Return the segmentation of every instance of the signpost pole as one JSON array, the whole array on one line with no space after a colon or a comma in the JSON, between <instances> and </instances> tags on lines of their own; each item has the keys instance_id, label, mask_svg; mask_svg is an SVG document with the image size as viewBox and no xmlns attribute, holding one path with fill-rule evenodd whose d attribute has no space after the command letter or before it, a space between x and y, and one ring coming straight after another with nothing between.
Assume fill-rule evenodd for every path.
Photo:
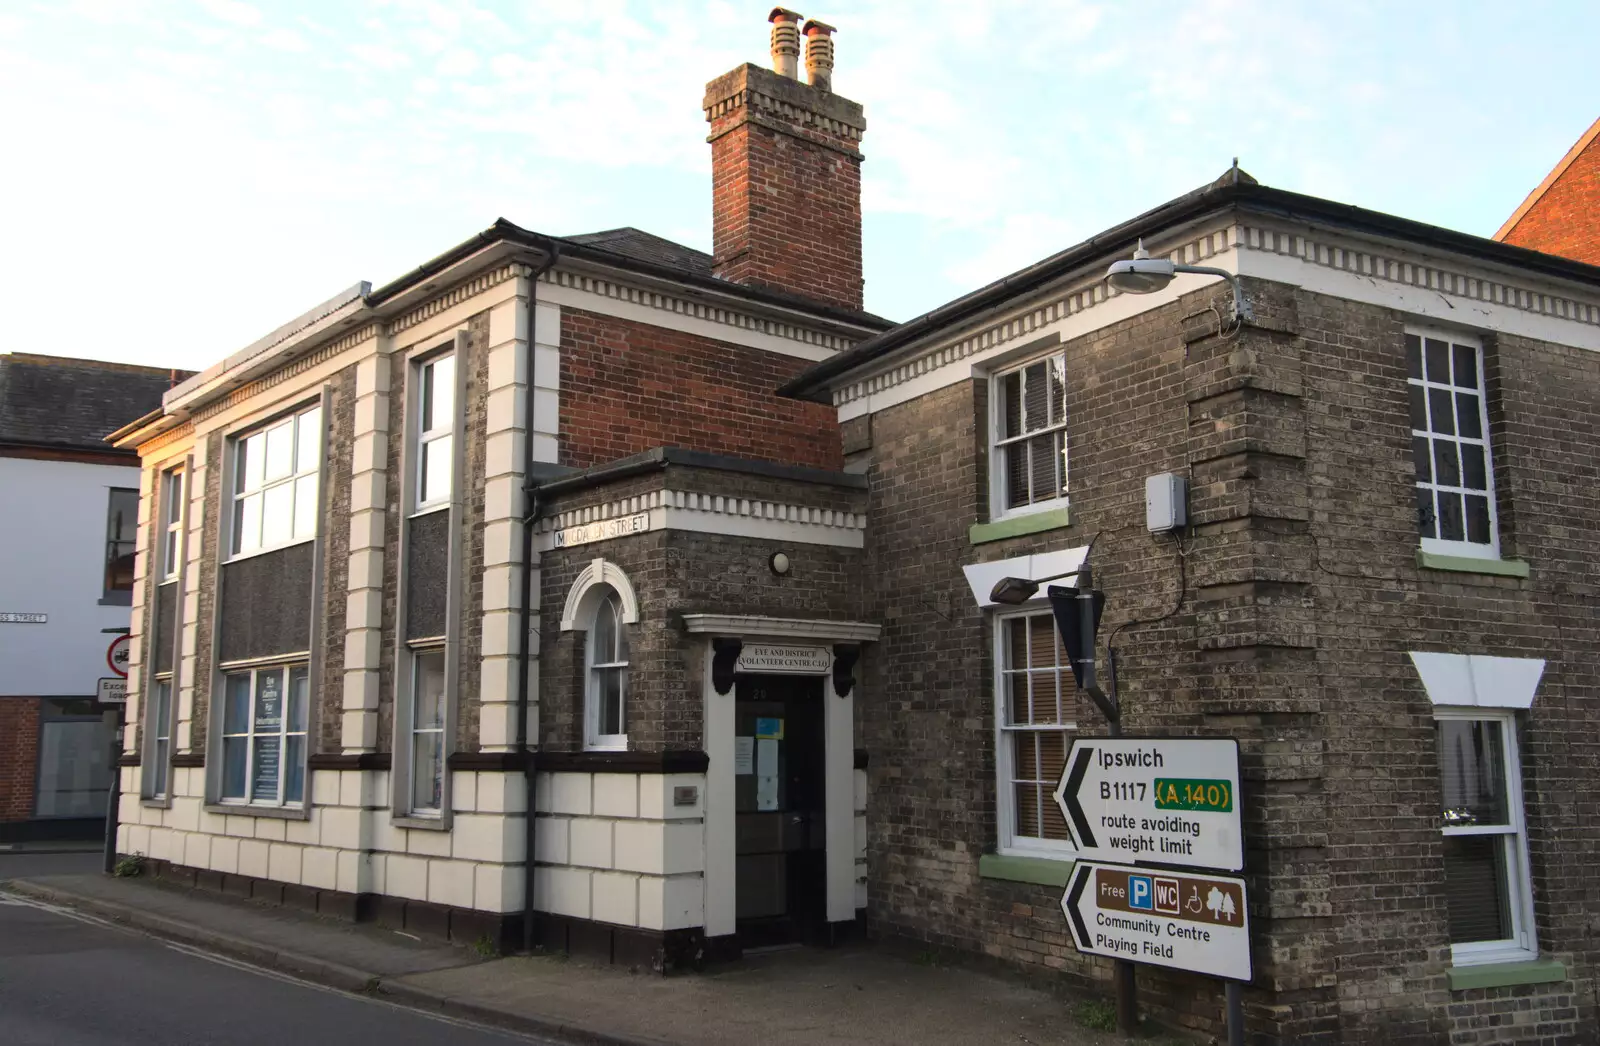
<instances>
[{"instance_id":1,"label":"signpost pole","mask_svg":"<svg viewBox=\"0 0 1600 1046\"><path fill-rule=\"evenodd\" d=\"M1082 687L1107 716L1109 737L1120 737L1122 733L1120 710L1116 703L1116 694L1106 696L1098 685L1095 670L1096 620L1092 570L1086 560L1080 567L1076 579L1080 609L1079 615L1080 645L1083 655L1081 670ZM1124 1035L1135 1034L1138 1024L1137 988L1134 962L1116 958L1113 962L1113 983L1118 1032Z\"/></svg>"},{"instance_id":2,"label":"signpost pole","mask_svg":"<svg viewBox=\"0 0 1600 1046\"><path fill-rule=\"evenodd\" d=\"M1225 984L1225 1004L1229 1046L1245 1046L1245 1029L1242 1006L1242 989L1239 981L1227 980Z\"/></svg>"},{"instance_id":3,"label":"signpost pole","mask_svg":"<svg viewBox=\"0 0 1600 1046\"><path fill-rule=\"evenodd\" d=\"M116 861L116 846L119 824L121 773L120 759L124 732L126 728L125 717L126 705L117 706L113 746L110 755L112 774L107 803L105 836L103 854L103 870L107 875L114 872ZM119 644L125 644L131 630L127 628L102 629L103 633L116 635L107 651L107 661L113 671L126 678L127 673L117 666L114 654Z\"/></svg>"}]
</instances>

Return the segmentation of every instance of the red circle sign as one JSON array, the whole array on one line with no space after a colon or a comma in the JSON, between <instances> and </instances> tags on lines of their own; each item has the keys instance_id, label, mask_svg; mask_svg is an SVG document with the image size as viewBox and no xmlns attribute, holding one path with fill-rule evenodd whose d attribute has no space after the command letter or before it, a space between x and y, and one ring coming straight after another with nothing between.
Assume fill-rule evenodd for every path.
<instances>
[{"instance_id":1,"label":"red circle sign","mask_svg":"<svg viewBox=\"0 0 1600 1046\"><path fill-rule=\"evenodd\" d=\"M106 659L110 670L118 676L126 678L128 674L127 667L130 657L129 644L131 636L124 634L116 637L111 643L107 651Z\"/></svg>"}]
</instances>

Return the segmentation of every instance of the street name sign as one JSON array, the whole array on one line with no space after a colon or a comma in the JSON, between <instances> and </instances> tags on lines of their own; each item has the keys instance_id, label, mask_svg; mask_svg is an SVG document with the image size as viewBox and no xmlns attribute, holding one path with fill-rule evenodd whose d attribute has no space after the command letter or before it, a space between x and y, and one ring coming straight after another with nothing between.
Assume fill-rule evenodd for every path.
<instances>
[{"instance_id":1,"label":"street name sign","mask_svg":"<svg viewBox=\"0 0 1600 1046\"><path fill-rule=\"evenodd\" d=\"M1181 871L1167 871L1080 861L1074 867L1061 903L1076 946L1082 952L1242 981L1252 979L1245 883L1239 878Z\"/></svg>"},{"instance_id":2,"label":"street name sign","mask_svg":"<svg viewBox=\"0 0 1600 1046\"><path fill-rule=\"evenodd\" d=\"M1168 865L1231 871L1244 868L1240 810L1238 746L1235 739L1155 738L1081 738L1073 740L1055 796L1080 855L1087 860Z\"/></svg>"}]
</instances>

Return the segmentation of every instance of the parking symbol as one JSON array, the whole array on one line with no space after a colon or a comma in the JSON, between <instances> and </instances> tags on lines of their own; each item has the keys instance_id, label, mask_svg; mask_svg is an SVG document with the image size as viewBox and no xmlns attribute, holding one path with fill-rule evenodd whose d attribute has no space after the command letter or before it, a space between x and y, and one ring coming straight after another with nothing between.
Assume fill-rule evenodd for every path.
<instances>
[{"instance_id":1,"label":"parking symbol","mask_svg":"<svg viewBox=\"0 0 1600 1046\"><path fill-rule=\"evenodd\" d=\"M1129 909L1148 911L1152 909L1153 895L1153 886L1151 876L1129 876L1128 883Z\"/></svg>"},{"instance_id":2,"label":"parking symbol","mask_svg":"<svg viewBox=\"0 0 1600 1046\"><path fill-rule=\"evenodd\" d=\"M1175 915L1181 913L1179 880L1173 878L1154 878L1154 885L1155 911Z\"/></svg>"}]
</instances>

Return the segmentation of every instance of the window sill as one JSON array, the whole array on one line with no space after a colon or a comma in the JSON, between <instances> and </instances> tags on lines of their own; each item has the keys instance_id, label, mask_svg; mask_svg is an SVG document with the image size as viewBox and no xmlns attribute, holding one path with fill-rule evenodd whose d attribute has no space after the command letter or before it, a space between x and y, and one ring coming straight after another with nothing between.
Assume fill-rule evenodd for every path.
<instances>
[{"instance_id":1,"label":"window sill","mask_svg":"<svg viewBox=\"0 0 1600 1046\"><path fill-rule=\"evenodd\" d=\"M1075 858L1054 859L993 854L982 854L979 859L979 877L1065 888L1075 864Z\"/></svg>"},{"instance_id":2,"label":"window sill","mask_svg":"<svg viewBox=\"0 0 1600 1046\"><path fill-rule=\"evenodd\" d=\"M290 820L309 820L310 814L309 807L275 807L240 804L208 802L204 807L205 812L223 815L260 817Z\"/></svg>"},{"instance_id":3,"label":"window sill","mask_svg":"<svg viewBox=\"0 0 1600 1046\"><path fill-rule=\"evenodd\" d=\"M1008 538L1049 531L1066 527L1070 524L1069 508L1060 508L1028 513L991 522L974 524L969 529L969 543L976 545Z\"/></svg>"},{"instance_id":4,"label":"window sill","mask_svg":"<svg viewBox=\"0 0 1600 1046\"><path fill-rule=\"evenodd\" d=\"M449 819L441 815L437 816L422 816L410 814L396 814L391 818L391 822L395 827L415 830L447 832L452 828Z\"/></svg>"},{"instance_id":5,"label":"window sill","mask_svg":"<svg viewBox=\"0 0 1600 1046\"><path fill-rule=\"evenodd\" d=\"M1487 559L1465 556L1455 556L1419 550L1416 555L1419 568L1435 570L1521 578L1528 578L1530 573L1529 563L1521 560Z\"/></svg>"},{"instance_id":6,"label":"window sill","mask_svg":"<svg viewBox=\"0 0 1600 1046\"><path fill-rule=\"evenodd\" d=\"M318 540L318 534L306 537L295 539L285 543L254 549L244 552L234 553L222 562L224 566L250 559L256 558L302 545L313 543Z\"/></svg>"},{"instance_id":7,"label":"window sill","mask_svg":"<svg viewBox=\"0 0 1600 1046\"><path fill-rule=\"evenodd\" d=\"M1451 991L1561 982L1567 979L1566 967L1559 961L1550 958L1469 966L1454 966L1447 970Z\"/></svg>"},{"instance_id":8,"label":"window sill","mask_svg":"<svg viewBox=\"0 0 1600 1046\"><path fill-rule=\"evenodd\" d=\"M140 800L140 805L147 808L160 809L170 809L172 806L172 801L170 795L156 795L152 796L142 796Z\"/></svg>"}]
</instances>

